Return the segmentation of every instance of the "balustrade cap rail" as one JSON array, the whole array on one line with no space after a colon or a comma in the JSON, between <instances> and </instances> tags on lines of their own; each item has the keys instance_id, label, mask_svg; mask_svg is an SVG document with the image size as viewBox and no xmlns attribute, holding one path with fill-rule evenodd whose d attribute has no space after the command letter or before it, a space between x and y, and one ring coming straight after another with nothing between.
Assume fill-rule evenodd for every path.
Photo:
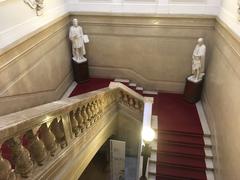
<instances>
[{"instance_id":1,"label":"balustrade cap rail","mask_svg":"<svg viewBox=\"0 0 240 180\"><path fill-rule=\"evenodd\" d=\"M89 100L90 98L95 97L93 96L98 97L111 90L108 88L105 88L83 94L69 98L64 99L45 104L13 113L6 115L0 117L0 142L4 141L7 138L12 135L21 133L21 131L25 132L25 130L38 125L44 123L48 121L53 117L61 112L62 113L69 110L69 111L79 104Z\"/></svg>"},{"instance_id":2,"label":"balustrade cap rail","mask_svg":"<svg viewBox=\"0 0 240 180\"><path fill-rule=\"evenodd\" d=\"M96 98L101 96L107 92L109 92L114 89L120 89L128 93L139 100L144 101L143 95L142 96L126 86L124 84L116 82L111 82L109 87L104 88L69 98L67 98L56 101L38 106L27 109L17 112L2 116L0 116L0 143L10 136L23 132L30 128L46 122L61 112L61 113L69 111L78 105L87 101L91 98L96 97Z\"/></svg>"},{"instance_id":3,"label":"balustrade cap rail","mask_svg":"<svg viewBox=\"0 0 240 180\"><path fill-rule=\"evenodd\" d=\"M109 84L109 88L112 89L114 89L119 88L126 91L127 92L131 95L135 97L136 98L137 98L142 101L144 101L144 97L130 88L123 84L119 82L112 82Z\"/></svg>"},{"instance_id":4,"label":"balustrade cap rail","mask_svg":"<svg viewBox=\"0 0 240 180\"><path fill-rule=\"evenodd\" d=\"M8 179L9 176L36 179L46 179L52 172L56 168L61 168L61 161L62 161L71 155L65 153L72 151L76 142L80 143L80 139L85 141L87 140L81 137L90 137L92 128L97 127L101 128L95 130L100 131L102 127L105 127L104 123L110 123L109 118L116 114L119 108L129 108L132 113L137 113L141 114L145 109L145 98L131 89L121 83L112 82L108 87L80 95L38 106L0 117L0 142L1 146L0 161L0 167L5 167L0 170L0 179ZM147 98L148 102L152 102L152 98ZM47 165L43 168L41 168L43 164Z\"/></svg>"}]
</instances>

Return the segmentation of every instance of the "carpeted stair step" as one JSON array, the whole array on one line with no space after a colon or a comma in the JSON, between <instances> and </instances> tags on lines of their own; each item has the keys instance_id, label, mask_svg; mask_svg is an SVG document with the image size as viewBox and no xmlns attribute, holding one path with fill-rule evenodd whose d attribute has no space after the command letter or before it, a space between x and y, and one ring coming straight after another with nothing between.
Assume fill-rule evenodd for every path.
<instances>
[{"instance_id":1,"label":"carpeted stair step","mask_svg":"<svg viewBox=\"0 0 240 180\"><path fill-rule=\"evenodd\" d=\"M202 172L190 170L182 168L173 168L165 166L158 166L157 169L157 176L156 180L206 180L206 176L205 172Z\"/></svg>"},{"instance_id":2,"label":"carpeted stair step","mask_svg":"<svg viewBox=\"0 0 240 180\"><path fill-rule=\"evenodd\" d=\"M175 156L171 155L164 155L158 154L157 159L158 159L157 163L158 161L157 165L168 166L168 167L183 168L191 170L201 171L205 171L206 167L205 161L204 157L203 159L196 159L184 157Z\"/></svg>"},{"instance_id":3,"label":"carpeted stair step","mask_svg":"<svg viewBox=\"0 0 240 180\"><path fill-rule=\"evenodd\" d=\"M159 130L159 134L170 134L178 136L188 136L199 137L203 137L203 135L200 131L200 133L196 132L193 133L184 131L178 131L168 130L164 130L160 128Z\"/></svg>"},{"instance_id":4,"label":"carpeted stair step","mask_svg":"<svg viewBox=\"0 0 240 180\"><path fill-rule=\"evenodd\" d=\"M174 155L177 156L192 158L197 158L195 159L203 158L204 160L205 156L205 153L203 148L194 148L185 146L181 146L173 144L159 144L158 147L158 154Z\"/></svg>"},{"instance_id":5,"label":"carpeted stair step","mask_svg":"<svg viewBox=\"0 0 240 180\"><path fill-rule=\"evenodd\" d=\"M206 145L204 145L204 141L202 137L185 136L181 136L172 134L159 134L158 136L158 140L159 144L163 144L161 143L168 144L172 144L186 146L191 147L202 148Z\"/></svg>"}]
</instances>

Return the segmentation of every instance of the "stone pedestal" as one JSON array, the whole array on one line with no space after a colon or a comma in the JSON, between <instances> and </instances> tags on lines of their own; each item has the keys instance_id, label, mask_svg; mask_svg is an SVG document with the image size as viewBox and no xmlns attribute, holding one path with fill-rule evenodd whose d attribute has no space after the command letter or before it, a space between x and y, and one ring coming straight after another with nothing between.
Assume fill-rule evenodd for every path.
<instances>
[{"instance_id":1,"label":"stone pedestal","mask_svg":"<svg viewBox=\"0 0 240 180\"><path fill-rule=\"evenodd\" d=\"M77 83L81 83L86 82L89 78L89 74L88 63L87 59L86 61L79 62L72 60L73 71L74 75L74 79Z\"/></svg>"},{"instance_id":2,"label":"stone pedestal","mask_svg":"<svg viewBox=\"0 0 240 180\"><path fill-rule=\"evenodd\" d=\"M184 93L184 97L186 101L190 103L194 103L198 102L201 98L201 93L203 85L203 81L204 81L203 79L196 82L189 80L189 78L186 78L186 83Z\"/></svg>"}]
</instances>

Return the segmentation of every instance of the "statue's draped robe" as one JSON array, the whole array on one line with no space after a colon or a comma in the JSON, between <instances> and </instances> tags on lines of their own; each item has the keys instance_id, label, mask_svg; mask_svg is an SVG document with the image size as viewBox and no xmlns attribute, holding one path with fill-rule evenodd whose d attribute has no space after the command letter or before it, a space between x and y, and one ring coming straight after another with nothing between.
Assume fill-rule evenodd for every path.
<instances>
[{"instance_id":1,"label":"statue's draped robe","mask_svg":"<svg viewBox=\"0 0 240 180\"><path fill-rule=\"evenodd\" d=\"M72 42L72 48L82 48L83 54L84 56L86 53L86 52L84 44L83 32L82 27L78 26L77 27L73 26L71 26L70 29L69 34L69 38ZM75 56L74 54L72 55ZM74 50L72 51L74 52Z\"/></svg>"},{"instance_id":2,"label":"statue's draped robe","mask_svg":"<svg viewBox=\"0 0 240 180\"><path fill-rule=\"evenodd\" d=\"M192 67L193 65L192 69L195 70L200 68L200 72L204 72L205 68L205 57L206 51L206 47L203 43L203 45L196 45L196 46L193 53L193 63Z\"/></svg>"}]
</instances>

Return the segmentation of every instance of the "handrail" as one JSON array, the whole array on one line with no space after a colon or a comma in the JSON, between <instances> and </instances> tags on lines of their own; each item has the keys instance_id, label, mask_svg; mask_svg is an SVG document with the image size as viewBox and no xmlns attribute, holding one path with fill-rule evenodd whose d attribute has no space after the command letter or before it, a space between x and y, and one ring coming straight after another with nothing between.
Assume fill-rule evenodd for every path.
<instances>
[{"instance_id":1,"label":"handrail","mask_svg":"<svg viewBox=\"0 0 240 180\"><path fill-rule=\"evenodd\" d=\"M48 167L53 167L59 157L65 156L66 150L73 145L75 141L84 136L87 135L91 128L94 127L103 120L103 117L110 108L118 104L121 104L130 108L135 111L143 113L144 104L143 97L121 83L111 83L109 87L70 98L64 99L28 109L0 117L0 141L2 153L0 155L0 167L5 167L0 169L0 179L14 179L14 177L27 177L31 179L44 179L44 174L47 174L52 168L46 169L40 167L44 164ZM37 172L37 174L32 175L33 172Z\"/></svg>"}]
</instances>

